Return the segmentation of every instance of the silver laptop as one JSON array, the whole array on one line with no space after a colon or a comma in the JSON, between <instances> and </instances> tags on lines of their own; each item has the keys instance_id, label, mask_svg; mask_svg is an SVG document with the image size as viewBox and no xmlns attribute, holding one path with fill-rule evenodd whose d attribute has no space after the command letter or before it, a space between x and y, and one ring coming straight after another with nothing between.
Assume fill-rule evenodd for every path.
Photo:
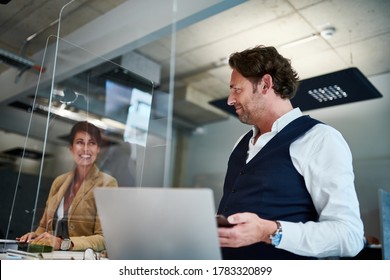
<instances>
[{"instance_id":1,"label":"silver laptop","mask_svg":"<svg viewBox=\"0 0 390 280\"><path fill-rule=\"evenodd\" d=\"M161 260L199 259L210 260L221 259L221 255L217 232L213 194L210 189L147 188L120 187L122 188L95 188L95 198L106 244L108 259L119 260L127 259L144 260L150 259Z\"/></svg>"}]
</instances>

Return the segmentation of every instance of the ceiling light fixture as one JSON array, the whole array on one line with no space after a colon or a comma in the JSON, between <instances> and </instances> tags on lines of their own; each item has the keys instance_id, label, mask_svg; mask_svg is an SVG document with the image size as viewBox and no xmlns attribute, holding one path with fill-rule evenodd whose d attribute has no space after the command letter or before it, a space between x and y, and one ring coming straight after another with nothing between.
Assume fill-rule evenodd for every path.
<instances>
[{"instance_id":1,"label":"ceiling light fixture","mask_svg":"<svg viewBox=\"0 0 390 280\"><path fill-rule=\"evenodd\" d=\"M346 69L318 76L300 81L300 83L295 97L291 101L293 105L301 108L301 110L309 110L338 105L377 98L383 97L382 95L372 84L359 69L355 67L351 67Z\"/></svg>"},{"instance_id":2,"label":"ceiling light fixture","mask_svg":"<svg viewBox=\"0 0 390 280\"><path fill-rule=\"evenodd\" d=\"M278 48L285 48L294 46L309 42L310 41L320 38L324 38L324 39L328 40L333 36L336 31L336 28L331 26L328 26L321 31L319 32L313 33L310 35L278 46Z\"/></svg>"},{"instance_id":3,"label":"ceiling light fixture","mask_svg":"<svg viewBox=\"0 0 390 280\"><path fill-rule=\"evenodd\" d=\"M382 97L382 95L363 74L358 68L354 67L330 73L307 79L301 81L295 96L291 101L294 107L298 107L303 111L311 110L360 101L373 99ZM210 104L215 106L220 109L237 117L234 107L227 104L227 97L210 101Z\"/></svg>"},{"instance_id":4,"label":"ceiling light fixture","mask_svg":"<svg viewBox=\"0 0 390 280\"><path fill-rule=\"evenodd\" d=\"M22 74L26 71L31 69L37 71L35 72L41 73L45 72L46 69L38 65L33 61L25 57L21 56L9 51L2 49L0 49L0 63L3 62L11 66L16 68L20 71L16 78L16 82L18 81Z\"/></svg>"}]
</instances>

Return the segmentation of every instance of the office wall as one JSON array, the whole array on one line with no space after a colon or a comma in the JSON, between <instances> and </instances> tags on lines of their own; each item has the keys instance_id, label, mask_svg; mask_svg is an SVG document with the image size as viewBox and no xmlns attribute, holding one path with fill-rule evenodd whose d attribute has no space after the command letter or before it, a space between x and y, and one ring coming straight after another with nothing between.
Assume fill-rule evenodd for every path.
<instances>
[{"instance_id":1,"label":"office wall","mask_svg":"<svg viewBox=\"0 0 390 280\"><path fill-rule=\"evenodd\" d=\"M351 149L354 159L355 181L356 189L360 204L361 213L365 226L366 235L372 235L379 238L378 188L390 189L390 127L385 120L390 120L390 86L388 82L390 78L390 73L368 78L383 95L383 98L332 107L304 112L336 128L343 134ZM228 157L235 142L240 135L250 128L240 123L236 118L231 117L228 121L211 124L200 128L188 138L188 155L186 184L196 186L209 187L215 190L216 204L221 194L221 190Z\"/></svg>"}]
</instances>

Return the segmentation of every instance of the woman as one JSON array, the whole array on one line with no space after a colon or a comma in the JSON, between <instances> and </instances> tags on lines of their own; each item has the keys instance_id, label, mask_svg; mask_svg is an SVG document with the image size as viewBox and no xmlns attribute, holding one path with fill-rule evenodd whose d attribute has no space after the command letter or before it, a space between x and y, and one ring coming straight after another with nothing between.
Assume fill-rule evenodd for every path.
<instances>
[{"instance_id":1,"label":"woman","mask_svg":"<svg viewBox=\"0 0 390 280\"><path fill-rule=\"evenodd\" d=\"M99 129L92 124L85 121L76 123L71 130L69 141L70 146L69 148L76 166L74 170L59 176L55 179L51 187L47 201L45 210L38 227L34 232L30 232L19 238L19 242L25 242L33 244L48 245L52 246L54 250L83 250L90 248L96 251L100 251L105 249L105 245L103 237L101 225L98 217L93 192L94 188L99 187L117 187L117 182L115 178L100 171L96 166L95 162L100 151L101 143L101 137Z\"/></svg>"}]
</instances>

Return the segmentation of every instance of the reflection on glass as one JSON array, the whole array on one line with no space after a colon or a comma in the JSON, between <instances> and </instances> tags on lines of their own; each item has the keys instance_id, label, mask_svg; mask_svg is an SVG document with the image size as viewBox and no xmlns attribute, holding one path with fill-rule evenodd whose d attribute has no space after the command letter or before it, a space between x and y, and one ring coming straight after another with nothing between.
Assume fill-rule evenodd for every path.
<instances>
[{"instance_id":1,"label":"reflection on glass","mask_svg":"<svg viewBox=\"0 0 390 280\"><path fill-rule=\"evenodd\" d=\"M144 146L146 145L146 138L149 126L149 122L151 110L152 95L136 88L131 88L109 80L106 80L106 94L105 111L106 115L112 119L126 124L123 139L123 141Z\"/></svg>"},{"instance_id":2,"label":"reflection on glass","mask_svg":"<svg viewBox=\"0 0 390 280\"><path fill-rule=\"evenodd\" d=\"M166 161L166 155L169 122L172 106L167 103L174 97L168 98L169 94L161 91L155 92L156 86L154 82L127 69L120 64L120 57L109 60L98 56L86 49L61 37L61 27L62 21L60 16L57 36L49 36L43 58L42 65L48 70L39 79L35 92L23 95L11 105L27 118L25 130L26 134L24 145L15 164L19 169L8 172L6 176L10 191L6 195L8 199L4 216L10 219L1 222L2 237L14 239L41 226L40 233L46 232L66 238L66 232L57 230L57 221L66 215L58 216L58 209L64 209L65 198L74 195L74 199L82 193L70 191L75 183L70 181L63 185L62 195L49 211L45 204L49 197L53 197L53 186L59 176L75 172L77 164L69 151L72 146L68 144L69 132L73 125L81 121L86 121L98 127L102 136L102 141L93 167L116 179L118 186L136 187L162 185ZM92 227L95 213L84 211L73 217L73 225ZM71 1L61 9L61 14L66 14L66 9L76 9L77 1ZM88 208L92 200L88 199L79 199L79 206ZM77 243L77 239L72 249L83 250ZM91 155L87 152L80 156L85 159ZM66 219L68 230L72 231L70 222ZM71 203L67 210L72 213L73 207ZM50 243L56 250L58 244ZM92 229L89 234L97 235ZM102 250L101 246L93 249ZM148 163L144 162L148 155Z\"/></svg>"},{"instance_id":3,"label":"reflection on glass","mask_svg":"<svg viewBox=\"0 0 390 280\"><path fill-rule=\"evenodd\" d=\"M82 121L75 124L72 128L68 137L69 145L69 150L75 166L69 171L56 177L53 181L39 225L35 230L24 234L17 239L22 243L28 243L28 250L31 252L45 252L53 250L83 250L90 248L100 251L105 249L103 234L93 193L94 189L100 187L117 187L117 182L115 178L100 171L96 164L96 160L101 150L102 142L101 134L99 128L86 121Z\"/></svg>"},{"instance_id":4,"label":"reflection on glass","mask_svg":"<svg viewBox=\"0 0 390 280\"><path fill-rule=\"evenodd\" d=\"M148 136L153 94L153 83L128 71L116 63L94 57L91 53L57 37L58 41L58 56L60 57L56 72L61 72L61 65L66 64L68 59L65 54L70 49L82 56L97 60L99 64L92 70L88 70L61 80L58 76L53 75L52 89L43 84L38 84L35 96L22 97L18 104L29 107L30 121L26 138L26 146L31 146L36 139L41 139L34 147L42 152L42 157L34 157L36 169L29 172L29 150L24 150L20 164L19 184L16 188L16 200L12 207L17 214L10 223L9 238L21 237L25 241L32 236L36 238L42 234L48 235L40 242L36 242L35 246L29 246L24 249L45 251L49 247L56 249L61 248L60 236L63 240L69 235L73 245L69 249L80 250L90 247L97 251L105 250L101 241L90 243L86 242L90 237L95 239L102 234L101 229L92 221L96 221L96 206L92 207L94 211L85 211L91 207L92 195L88 199L77 192L71 192L77 181L67 180L58 187L57 180L62 173L75 179L80 172L76 172L78 164L75 157L85 161L94 155L87 144L85 150L69 155L69 151L76 145L68 143L70 127L81 121L87 121L97 127L103 136L99 148L99 152L93 162L94 170L102 172L115 178L115 185L136 187L140 185L143 163ZM22 223L18 216L23 209L28 212L33 221ZM65 208L76 215L58 224L67 215L61 215ZM79 182L83 195L87 194L84 187L91 182L88 174L88 180ZM78 204L67 206L67 197L78 198ZM83 238L77 236L77 228L86 228L94 229L81 234ZM29 194L31 207L26 205L26 200L19 196ZM58 230L60 224L66 224L68 231ZM12 231L16 225L22 225L18 231ZM26 232L34 232L31 236L23 237ZM27 176L33 177L37 181L27 180ZM113 185L105 181L101 186ZM62 192L52 193L54 188ZM95 188L98 181L92 180ZM78 208L85 210L77 213ZM53 57L45 57L50 61ZM100 72L95 71L101 66Z\"/></svg>"}]
</instances>

